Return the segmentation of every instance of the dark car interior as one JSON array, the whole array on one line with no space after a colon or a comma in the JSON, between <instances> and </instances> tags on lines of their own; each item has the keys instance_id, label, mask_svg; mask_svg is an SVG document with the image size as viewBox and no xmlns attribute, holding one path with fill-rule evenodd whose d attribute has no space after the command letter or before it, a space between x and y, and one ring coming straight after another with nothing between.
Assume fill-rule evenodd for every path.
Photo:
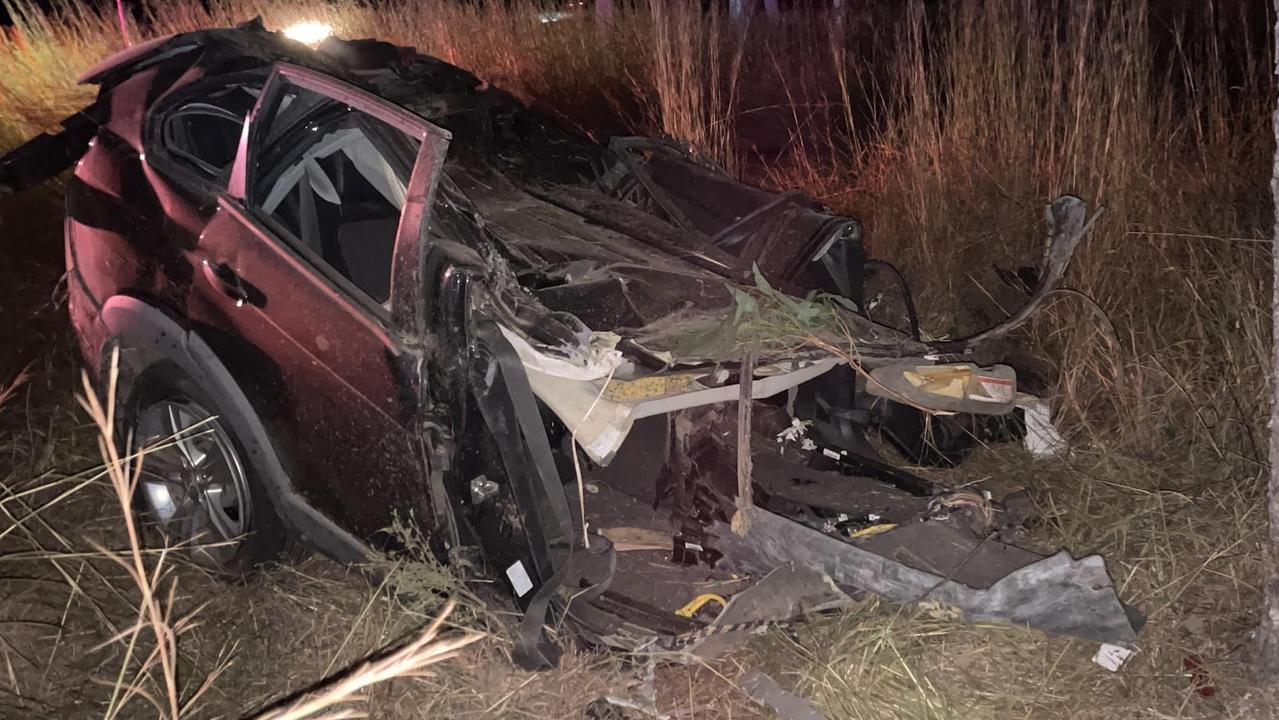
<instances>
[{"instance_id":1,"label":"dark car interior","mask_svg":"<svg viewBox=\"0 0 1279 720\"><path fill-rule=\"evenodd\" d=\"M391 267L400 216L418 142L379 120L307 90L289 89L266 120L268 132L258 157L258 174L249 202L337 273L380 305L389 300Z\"/></svg>"},{"instance_id":2,"label":"dark car interior","mask_svg":"<svg viewBox=\"0 0 1279 720\"><path fill-rule=\"evenodd\" d=\"M238 78L229 83L223 78L211 88L206 85L184 93L161 112L159 122L152 125L152 146L159 149L178 166L217 188L226 188L237 151L244 123L257 101L261 88L261 77L253 77L247 83Z\"/></svg>"},{"instance_id":3,"label":"dark car interior","mask_svg":"<svg viewBox=\"0 0 1279 720\"><path fill-rule=\"evenodd\" d=\"M225 187L236 154L245 118L256 101L257 91L244 86L236 85L213 94L206 98L182 105L164 117L162 129L164 145L174 157L210 181Z\"/></svg>"},{"instance_id":4,"label":"dark car interior","mask_svg":"<svg viewBox=\"0 0 1279 720\"><path fill-rule=\"evenodd\" d=\"M249 202L287 238L314 254L328 268L380 305L389 301L391 265L405 190L419 143L382 122L317 93L290 87L264 115L266 133L260 137L256 178ZM193 94L173 102L155 125L162 154L215 188L225 190L237 152L245 120L259 99L262 78L257 77Z\"/></svg>"}]
</instances>

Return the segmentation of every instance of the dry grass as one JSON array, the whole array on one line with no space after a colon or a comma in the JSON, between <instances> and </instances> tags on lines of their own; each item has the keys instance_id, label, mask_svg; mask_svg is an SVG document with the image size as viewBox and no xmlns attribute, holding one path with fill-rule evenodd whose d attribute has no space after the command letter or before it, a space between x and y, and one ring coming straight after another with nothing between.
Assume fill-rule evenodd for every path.
<instances>
[{"instance_id":1,"label":"dry grass","mask_svg":"<svg viewBox=\"0 0 1279 720\"><path fill-rule=\"evenodd\" d=\"M719 10L713 8L705 15L699 6L686 3L654 3L649 4L652 24L648 82L636 90L651 88L652 125L667 135L683 140L730 172L736 172L739 162L735 131L735 109L741 66L745 49L744 40L734 28L726 27L727 21Z\"/></svg>"},{"instance_id":2,"label":"dry grass","mask_svg":"<svg viewBox=\"0 0 1279 720\"><path fill-rule=\"evenodd\" d=\"M303 18L323 18L345 36L375 36L412 45L455 62L586 132L668 132L747 177L779 186L799 187L863 220L874 254L901 264L915 286L928 334L954 337L1003 317L1022 297L991 270L1038 264L1044 202L1066 191L1106 209L1065 280L1068 288L1020 338L1050 363L1053 400L1077 450L1068 459L1030 464L1018 449L992 449L941 480L959 486L1029 489L1041 512L1032 543L1106 555L1123 597L1149 615L1141 652L1117 675L1094 666L1086 644L1022 631L964 626L943 615L873 605L760 641L750 652L713 666L662 670L658 699L682 716L748 716L755 710L731 684L740 666L761 664L839 717L1218 717L1231 715L1247 686L1245 650L1259 600L1269 325L1268 113L1273 94L1267 22L1240 3L960 0L948 4L851 2L839 19L803 10L740 30L686 2L619 7L612 25L600 28L585 15L543 25L536 4L387 0L349 6L320 2L214 0L204 4L156 3L134 37L237 22L260 13L272 28ZM65 408L48 414L47 427L4 424L0 538L6 578L0 600L0 699L33 716L100 716L122 660L117 645L100 646L139 618L128 575L83 542L127 549L119 513L100 511L111 487L96 473L62 475L53 469L88 465L93 443ZM208 715L242 716L284 701L412 639L440 608L439 597L421 588L457 588L440 569L418 558L400 559L382 586L318 560L268 570L245 587L228 587L185 566L170 606L185 612L203 604L202 624L177 650L180 678L227 666L202 699ZM378 717L487 715L577 718L586 702L621 685L629 674L620 658L569 654L561 671L533 676L510 669L501 621L466 605L459 615L493 633L427 678L398 680L368 693L367 710ZM74 0L57 19L19 5L19 26L0 41L0 148L55 122L91 95L72 84L76 74L121 44L114 19ZM45 363L0 411L9 418L60 402L47 396L60 374ZM1183 670L1190 655L1203 662L1217 694L1204 698Z\"/></svg>"},{"instance_id":3,"label":"dry grass","mask_svg":"<svg viewBox=\"0 0 1279 720\"><path fill-rule=\"evenodd\" d=\"M118 717L132 697L139 696L149 701L159 717L178 720L182 710L202 694L203 685L189 701L180 704L177 665L177 636L190 626L195 612L176 620L171 614L178 583L169 576L168 548L162 548L150 563L145 559L140 528L132 511L134 495L146 455L123 458L116 437L115 404L118 357L116 353L112 359L104 406L86 373L83 377L81 405L93 420L99 434L98 447L105 464L105 471L121 512L127 543L127 553L118 553L96 545L95 549L126 572L140 596L135 620L123 630L107 640L105 644L124 643L124 657L104 716L109 719ZM137 669L132 668L144 628L151 631L152 650L140 658ZM125 442L122 447L129 448L133 443Z\"/></svg>"},{"instance_id":4,"label":"dry grass","mask_svg":"<svg viewBox=\"0 0 1279 720\"><path fill-rule=\"evenodd\" d=\"M843 88L862 83L875 131L804 147L784 179L805 184L865 220L873 252L900 264L915 283L928 333L959 336L1005 316L1021 298L994 278L991 267L1036 266L1043 238L1037 217L1046 199L1069 192L1107 210L1077 256L1066 284L1078 292L1062 295L1028 332L1030 341L1054 364L1057 404L1079 441L1148 456L1206 451L1218 462L1229 457L1259 461L1270 331L1263 308L1269 295L1267 203L1269 79L1266 46L1246 47L1259 29L1232 5L1205 4L1177 22L1196 25L1194 32L1163 34L1156 3L1028 3L1000 0L951 4L941 18L926 19L917 5L883 43L894 48L887 81L868 80L869 69L836 67ZM833 40L835 59L849 57L838 34ZM853 106L858 98L842 91L839 104Z\"/></svg>"},{"instance_id":5,"label":"dry grass","mask_svg":"<svg viewBox=\"0 0 1279 720\"><path fill-rule=\"evenodd\" d=\"M209 663L181 662L193 631L201 625L207 604L179 594L181 548L149 548L133 511L133 499L150 447L131 452L131 438L121 442L115 437L115 357L107 386L99 396L85 374L80 404L94 423L102 464L76 476L22 487L6 485L0 505L12 522L0 532L0 541L17 530L26 535L16 550L2 554L9 564L47 563L46 570L56 570L70 593L58 622L46 624L57 628L39 684L46 684L64 634L71 624L73 604L87 603L104 639L82 651L89 657L109 650L118 659L99 664L104 669L113 664L119 669L105 677L89 676L102 690L99 714L105 718L149 716L172 719L206 716L205 696L234 661L244 659L224 644ZM364 649L367 658L348 670L329 675L347 643L343 642L319 676L301 693L253 716L261 720L294 720L313 717L342 718L365 716L359 709L371 689L394 679L432 676L426 668L451 659L485 635L471 631L440 633L457 603L451 599L438 608L434 620L413 639L397 647ZM92 492L93 488L106 490L124 548L107 547L103 538L70 539L51 522L67 499ZM6 640L10 690L17 699L16 709L53 708L36 697L25 698L9 650L33 668L36 661ZM26 369L0 393L0 401L9 400L28 377ZM47 550L34 525L63 545L62 550ZM184 576L208 583L211 579L191 565ZM108 577L98 566L105 564L123 571L123 576ZM74 578L61 566L66 561L80 562ZM92 590L81 578L98 580L100 585ZM364 617L356 617L348 642ZM34 645L38 657L46 643ZM140 712L139 699L151 707ZM124 613L109 607L123 603ZM38 629L47 623L26 622ZM22 577L22 582L40 581L33 577Z\"/></svg>"},{"instance_id":6,"label":"dry grass","mask_svg":"<svg viewBox=\"0 0 1279 720\"><path fill-rule=\"evenodd\" d=\"M430 677L432 673L425 669L437 663L457 657L462 649L483 638L480 633L463 633L447 639L438 638L442 626L456 605L451 601L444 606L436 620L413 641L382 657L368 660L344 676L327 683L316 691L307 694L277 709L269 710L255 716L253 720L301 720L314 717L323 712L328 719L356 717L358 710L343 706L363 699L363 693L375 685L402 678Z\"/></svg>"}]
</instances>

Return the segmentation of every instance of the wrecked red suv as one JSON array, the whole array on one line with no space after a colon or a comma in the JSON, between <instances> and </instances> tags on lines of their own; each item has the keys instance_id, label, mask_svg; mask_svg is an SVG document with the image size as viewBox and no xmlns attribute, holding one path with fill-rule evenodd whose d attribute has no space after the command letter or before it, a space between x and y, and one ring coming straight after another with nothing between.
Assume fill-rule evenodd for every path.
<instances>
[{"instance_id":1,"label":"wrecked red suv","mask_svg":"<svg viewBox=\"0 0 1279 720\"><path fill-rule=\"evenodd\" d=\"M108 59L81 78L101 88L96 102L0 161L0 192L20 190L75 164L65 195L69 309L88 369L103 392L113 371L124 436L145 447L139 510L202 563L233 573L276 555L290 537L353 563L392 542L385 530L399 517L419 524L440 557L506 583L524 614L517 654L532 667L554 663L557 651L542 630L554 613L600 644L628 648L656 645L709 655L751 628L874 592L899 603L933 599L977 620L999 620L1131 647L1136 632L1098 557L1040 556L999 541L1001 514L983 498L943 492L883 460L866 443L861 430L938 410L974 417L1012 414L1019 395L1010 369L977 367L964 353L1018 324L1058 280L1085 227L1083 203L1066 197L1049 206L1054 235L1036 293L1010 321L974 338L938 343L871 321L861 309L865 259L858 224L796 193L769 193L740 183L669 142L625 137L604 145L568 133L460 68L383 42L328 40L316 51L252 25L155 39ZM758 336L766 306L789 322L824 321L837 337L807 343Z\"/></svg>"}]
</instances>

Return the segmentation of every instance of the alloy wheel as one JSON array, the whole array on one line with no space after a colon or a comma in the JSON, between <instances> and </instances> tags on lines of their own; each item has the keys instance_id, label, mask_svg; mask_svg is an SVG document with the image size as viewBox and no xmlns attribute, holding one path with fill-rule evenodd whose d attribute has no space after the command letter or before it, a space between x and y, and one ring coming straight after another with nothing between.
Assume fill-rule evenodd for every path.
<instances>
[{"instance_id":1,"label":"alloy wheel","mask_svg":"<svg viewBox=\"0 0 1279 720\"><path fill-rule=\"evenodd\" d=\"M223 566L233 557L249 527L252 510L250 493L245 469L231 437L210 411L191 401L166 400L148 406L140 413L137 428L138 447L147 449L143 455L139 489L151 519L159 525L171 542L184 544L196 560L204 564Z\"/></svg>"}]
</instances>

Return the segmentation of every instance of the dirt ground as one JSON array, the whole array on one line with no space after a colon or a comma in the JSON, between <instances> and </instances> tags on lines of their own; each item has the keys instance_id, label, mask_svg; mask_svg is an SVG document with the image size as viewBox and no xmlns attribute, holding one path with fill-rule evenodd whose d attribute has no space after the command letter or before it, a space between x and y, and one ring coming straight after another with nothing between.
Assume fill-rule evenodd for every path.
<instances>
[{"instance_id":1,"label":"dirt ground","mask_svg":"<svg viewBox=\"0 0 1279 720\"><path fill-rule=\"evenodd\" d=\"M1116 674L1093 664L1094 645L1014 628L960 624L942 608L899 608L866 600L854 609L768 632L724 659L692 666L658 657L653 695L662 711L673 717L742 718L771 716L736 685L738 676L760 668L834 718L1201 718L1258 716L1245 668L1259 597L1264 519L1262 468L1230 456L1200 465L1093 453L1085 447L1060 460L1031 461L1020 447L988 447L958 470L934 473L944 483L994 492L1026 487L1038 508L1028 542L1042 549L1065 547L1077 555L1102 552L1123 598L1146 615L1141 651ZM122 671L123 644L113 639L135 620L137 596L125 574L94 547L121 547L120 508L95 470L99 462L92 428L74 401L79 376L70 331L55 290L61 271L58 194L56 188L0 203L0 297L0 385L27 369L27 378L0 414L0 718L101 717ZM189 717L241 718L301 692L413 634L440 609L440 590L456 585L436 567L408 556L366 572L300 554L239 581L227 582L180 563L176 570L175 614L194 620L178 643L184 697L192 696L215 668L223 668L190 707ZM509 663L510 613L471 602L451 619L461 626L484 629L490 636L426 677L396 680L374 688L355 708L379 718L452 717L580 718L592 701L606 694L636 697L651 659L572 648L557 670L530 675ZM121 717L155 717L146 700L133 699Z\"/></svg>"}]
</instances>

